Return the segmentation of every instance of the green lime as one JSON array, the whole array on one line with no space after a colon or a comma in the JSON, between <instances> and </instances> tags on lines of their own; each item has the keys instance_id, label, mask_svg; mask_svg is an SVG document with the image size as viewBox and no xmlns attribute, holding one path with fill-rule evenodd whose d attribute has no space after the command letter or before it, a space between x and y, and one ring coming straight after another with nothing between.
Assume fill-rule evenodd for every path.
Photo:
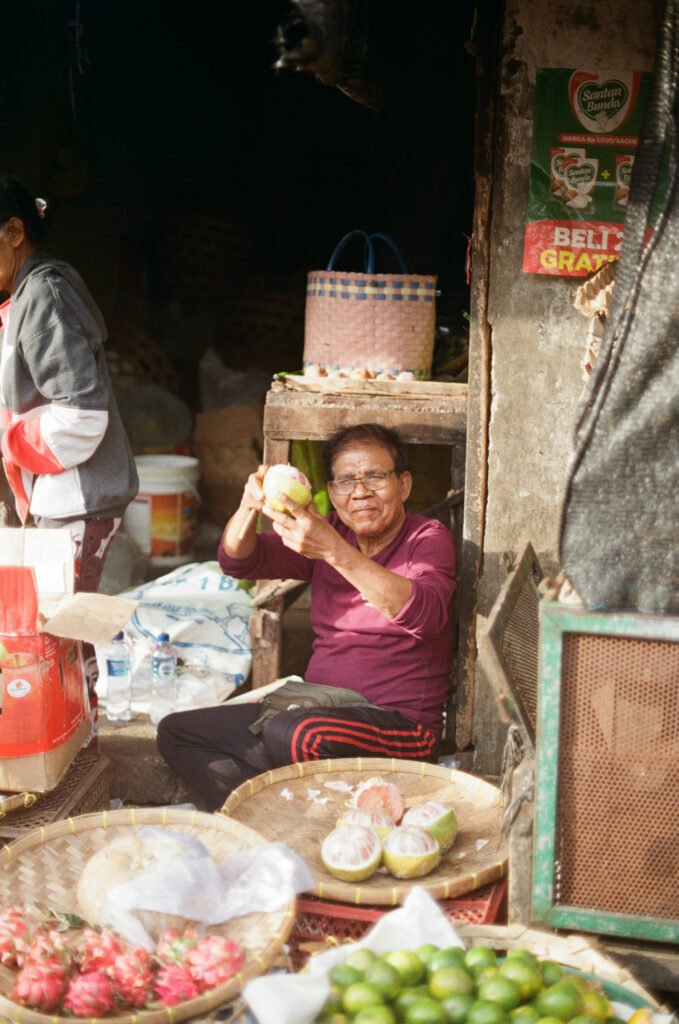
<instances>
[{"instance_id":1,"label":"green lime","mask_svg":"<svg viewBox=\"0 0 679 1024\"><path fill-rule=\"evenodd\" d=\"M510 1011L519 1006L522 1001L521 991L518 984L510 978L499 973L492 977L484 980L478 989L478 999L499 1004L505 1011Z\"/></svg>"},{"instance_id":2,"label":"green lime","mask_svg":"<svg viewBox=\"0 0 679 1024\"><path fill-rule=\"evenodd\" d=\"M400 990L403 986L401 975L397 968L386 960L378 958L365 970L364 981L373 986L379 991L386 1001L390 1001Z\"/></svg>"},{"instance_id":3,"label":"green lime","mask_svg":"<svg viewBox=\"0 0 679 1024\"><path fill-rule=\"evenodd\" d=\"M404 1021L407 1009L416 1001L424 997L429 997L429 991L427 985L419 984L421 985L406 987L402 988L391 1004L397 1015L398 1021Z\"/></svg>"},{"instance_id":4,"label":"green lime","mask_svg":"<svg viewBox=\"0 0 679 1024\"><path fill-rule=\"evenodd\" d=\"M536 1008L531 1004L522 1004L509 1012L509 1019L512 1024L536 1024L540 1016Z\"/></svg>"},{"instance_id":5,"label":"green lime","mask_svg":"<svg viewBox=\"0 0 679 1024\"><path fill-rule=\"evenodd\" d=\"M360 972L362 976L365 971L377 958L377 954L372 950L366 947L360 947L351 952L346 958L344 963Z\"/></svg>"},{"instance_id":6,"label":"green lime","mask_svg":"<svg viewBox=\"0 0 679 1024\"><path fill-rule=\"evenodd\" d=\"M522 1002L532 999L543 987L542 974L537 964L519 957L506 959L499 967L499 975L509 978L517 984L519 988Z\"/></svg>"},{"instance_id":7,"label":"green lime","mask_svg":"<svg viewBox=\"0 0 679 1024\"><path fill-rule=\"evenodd\" d=\"M593 989L589 988L582 993L583 999L582 1014L596 1018L602 1022L615 1015L614 1008L606 996Z\"/></svg>"},{"instance_id":8,"label":"green lime","mask_svg":"<svg viewBox=\"0 0 679 1024\"><path fill-rule=\"evenodd\" d=\"M538 1018L538 1024L563 1024L559 1018L547 1015L548 1016L542 1016Z\"/></svg>"},{"instance_id":9,"label":"green lime","mask_svg":"<svg viewBox=\"0 0 679 1024\"><path fill-rule=\"evenodd\" d=\"M586 1014L579 1014L569 1019L569 1024L600 1024L601 1018Z\"/></svg>"},{"instance_id":10,"label":"green lime","mask_svg":"<svg viewBox=\"0 0 679 1024\"><path fill-rule=\"evenodd\" d=\"M362 980L363 974L355 968L345 963L341 963L331 968L328 975L330 983L337 988L342 990L355 983Z\"/></svg>"},{"instance_id":11,"label":"green lime","mask_svg":"<svg viewBox=\"0 0 679 1024\"><path fill-rule=\"evenodd\" d=\"M373 1005L365 1008L359 1011L353 1019L352 1024L397 1024L397 1018L392 1008L385 1005Z\"/></svg>"},{"instance_id":12,"label":"green lime","mask_svg":"<svg viewBox=\"0 0 679 1024\"><path fill-rule=\"evenodd\" d=\"M437 950L426 963L427 973L429 976L441 967L448 966L456 966L464 968L465 964L465 950L460 947L453 946Z\"/></svg>"},{"instance_id":13,"label":"green lime","mask_svg":"<svg viewBox=\"0 0 679 1024\"><path fill-rule=\"evenodd\" d=\"M556 962L552 960L541 960L539 964L542 975L544 987L549 987L554 984L562 978L564 974L563 968Z\"/></svg>"},{"instance_id":14,"label":"green lime","mask_svg":"<svg viewBox=\"0 0 679 1024\"><path fill-rule=\"evenodd\" d=\"M423 962L416 952L406 949L396 949L385 954L383 959L394 967L399 972L403 985L408 986L415 986L421 981L425 973L425 966Z\"/></svg>"},{"instance_id":15,"label":"green lime","mask_svg":"<svg viewBox=\"0 0 679 1024\"><path fill-rule=\"evenodd\" d=\"M530 951L523 948L517 948L507 952L506 957L507 960L512 959L521 959L536 965L538 964L538 957Z\"/></svg>"},{"instance_id":16,"label":"green lime","mask_svg":"<svg viewBox=\"0 0 679 1024\"><path fill-rule=\"evenodd\" d=\"M464 1024L467 1018L468 1010L475 1000L474 995L466 993L453 993L441 999L441 1004L445 1012L448 1024Z\"/></svg>"},{"instance_id":17,"label":"green lime","mask_svg":"<svg viewBox=\"0 0 679 1024\"><path fill-rule=\"evenodd\" d=\"M426 965L434 954L440 951L440 947L433 944L424 944L416 949L416 953L424 964Z\"/></svg>"},{"instance_id":18,"label":"green lime","mask_svg":"<svg viewBox=\"0 0 679 1024\"><path fill-rule=\"evenodd\" d=\"M507 1024L509 1019L507 1014L503 1007L497 1002L491 1002L477 998L469 1008L467 1015L467 1024Z\"/></svg>"},{"instance_id":19,"label":"green lime","mask_svg":"<svg viewBox=\"0 0 679 1024\"><path fill-rule=\"evenodd\" d=\"M535 1005L541 1016L550 1016L565 1021L581 1013L583 1005L583 995L577 984L570 980L562 980L542 990L535 999Z\"/></svg>"},{"instance_id":20,"label":"green lime","mask_svg":"<svg viewBox=\"0 0 679 1024\"><path fill-rule=\"evenodd\" d=\"M579 989L582 993L592 990L590 981L577 971L569 971L564 971L564 975L561 980L567 981Z\"/></svg>"},{"instance_id":21,"label":"green lime","mask_svg":"<svg viewBox=\"0 0 679 1024\"><path fill-rule=\"evenodd\" d=\"M342 1012L342 991L338 988L332 985L330 992L321 1010L321 1014L326 1017Z\"/></svg>"},{"instance_id":22,"label":"green lime","mask_svg":"<svg viewBox=\"0 0 679 1024\"><path fill-rule=\"evenodd\" d=\"M451 994L470 994L474 992L475 984L472 975L461 967L450 965L439 968L430 974L428 985L430 994L436 999L440 1000Z\"/></svg>"},{"instance_id":23,"label":"green lime","mask_svg":"<svg viewBox=\"0 0 679 1024\"><path fill-rule=\"evenodd\" d=\"M336 1012L331 1014L316 1018L318 1024L350 1024L350 1017L346 1014L342 1012Z\"/></svg>"},{"instance_id":24,"label":"green lime","mask_svg":"<svg viewBox=\"0 0 679 1024\"><path fill-rule=\"evenodd\" d=\"M342 1004L344 1011L352 1015L356 1014L360 1010L372 1005L383 1005L384 1001L382 994L375 986L364 981L359 981L348 986L344 991L342 997Z\"/></svg>"},{"instance_id":25,"label":"green lime","mask_svg":"<svg viewBox=\"0 0 679 1024\"><path fill-rule=\"evenodd\" d=\"M440 1003L430 997L423 996L422 998L412 1003L406 1012L405 1020L405 1024L447 1024L446 1015L444 1010Z\"/></svg>"},{"instance_id":26,"label":"green lime","mask_svg":"<svg viewBox=\"0 0 679 1024\"><path fill-rule=\"evenodd\" d=\"M464 955L464 962L467 967L475 973L483 968L488 967L496 966L497 962L497 958L494 950L482 945L476 945L469 948Z\"/></svg>"},{"instance_id":27,"label":"green lime","mask_svg":"<svg viewBox=\"0 0 679 1024\"><path fill-rule=\"evenodd\" d=\"M480 968L472 973L475 979L477 988L486 981L498 975L499 971L499 967L496 965L489 965Z\"/></svg>"}]
</instances>

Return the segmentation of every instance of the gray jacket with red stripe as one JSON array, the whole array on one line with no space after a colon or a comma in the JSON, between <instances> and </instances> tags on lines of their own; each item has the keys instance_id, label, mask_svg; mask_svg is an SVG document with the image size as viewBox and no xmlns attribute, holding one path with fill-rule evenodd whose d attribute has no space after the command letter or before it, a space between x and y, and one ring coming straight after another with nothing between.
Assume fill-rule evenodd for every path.
<instances>
[{"instance_id":1,"label":"gray jacket with red stripe","mask_svg":"<svg viewBox=\"0 0 679 1024\"><path fill-rule=\"evenodd\" d=\"M103 347L107 334L103 317L79 274L68 263L38 252L21 266L10 301L0 309L3 325L0 334L0 444L4 468L23 522L31 514L56 519L120 516L138 491L137 471L113 393Z\"/></svg>"}]
</instances>

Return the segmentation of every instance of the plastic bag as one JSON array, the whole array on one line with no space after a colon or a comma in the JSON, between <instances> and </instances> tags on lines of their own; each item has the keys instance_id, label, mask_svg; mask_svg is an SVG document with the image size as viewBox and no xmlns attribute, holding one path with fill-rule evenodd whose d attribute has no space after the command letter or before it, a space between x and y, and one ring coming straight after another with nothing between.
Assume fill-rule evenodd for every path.
<instances>
[{"instance_id":1,"label":"plastic bag","mask_svg":"<svg viewBox=\"0 0 679 1024\"><path fill-rule=\"evenodd\" d=\"M313 888L313 878L302 857L282 843L275 842L235 852L219 863L215 862L206 847L194 836L175 834L170 838L183 848L184 856L160 861L148 871L143 871L133 879L108 891L102 918L129 943L153 950L155 942L133 911L144 910L177 915L206 926L219 924L236 917L256 912L271 912L285 907L295 893ZM140 829L139 835L153 844L169 842L166 830L149 826Z\"/></svg>"}]
</instances>

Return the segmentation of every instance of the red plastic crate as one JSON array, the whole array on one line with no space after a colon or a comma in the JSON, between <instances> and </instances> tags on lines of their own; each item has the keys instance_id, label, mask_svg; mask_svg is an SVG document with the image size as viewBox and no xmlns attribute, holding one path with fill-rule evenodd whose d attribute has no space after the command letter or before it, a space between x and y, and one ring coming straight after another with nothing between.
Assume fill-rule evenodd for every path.
<instances>
[{"instance_id":1,"label":"red plastic crate","mask_svg":"<svg viewBox=\"0 0 679 1024\"><path fill-rule=\"evenodd\" d=\"M288 943L293 964L297 970L305 963L308 955L301 947L304 943L328 943L336 944L360 940L376 921L395 908L387 906L368 906L326 901L313 897L306 897L297 899L297 915ZM507 888L506 878L477 889L462 897L438 901L442 910L453 922L458 921L471 924L488 924L501 923L505 908Z\"/></svg>"}]
</instances>

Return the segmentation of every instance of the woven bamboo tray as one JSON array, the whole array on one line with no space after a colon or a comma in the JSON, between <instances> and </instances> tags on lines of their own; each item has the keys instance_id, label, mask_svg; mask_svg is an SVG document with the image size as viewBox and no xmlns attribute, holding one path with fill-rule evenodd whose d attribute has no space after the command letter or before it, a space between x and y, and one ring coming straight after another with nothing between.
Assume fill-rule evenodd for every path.
<instances>
[{"instance_id":1,"label":"woven bamboo tray","mask_svg":"<svg viewBox=\"0 0 679 1024\"><path fill-rule=\"evenodd\" d=\"M20 809L26 809L34 806L41 794L25 792L23 793L0 793L0 819L4 817L11 812Z\"/></svg>"},{"instance_id":2,"label":"woven bamboo tray","mask_svg":"<svg viewBox=\"0 0 679 1024\"><path fill-rule=\"evenodd\" d=\"M19 903L65 912L78 913L76 894L78 881L89 858L110 841L131 829L151 825L197 836L217 861L233 852L262 844L265 840L253 830L224 816L167 807L163 808L123 810L83 815L36 830L0 850L0 910ZM210 928L211 932L226 935L240 945L245 955L245 962L241 972L213 990L171 1008L106 1015L107 1020L115 1018L117 1024L169 1024L209 1013L237 996L248 979L266 972L278 956L293 927L295 912L294 898L284 909L267 913L252 913ZM19 1006L8 998L16 974L7 968L0 966L0 1017L18 1024L49 1024L73 1019L45 1014Z\"/></svg>"},{"instance_id":3,"label":"woven bamboo tray","mask_svg":"<svg viewBox=\"0 0 679 1024\"><path fill-rule=\"evenodd\" d=\"M357 904L394 905L401 903L413 883L396 879L381 869L369 879L359 884L340 881L326 871L320 858L321 841L335 826L337 818L349 807L351 793L333 788L338 782L354 787L370 777L378 776L398 786L408 807L431 798L453 804L458 817L458 833L453 846L432 873L416 881L436 899L447 899L462 895L504 876L507 860L506 842L500 827L502 809L499 790L487 782L466 773L431 764L380 758L346 758L301 763L280 768L252 778L233 791L222 808L223 813L255 829L271 841L279 840L288 844L304 858L315 879L314 896Z\"/></svg>"}]
</instances>

